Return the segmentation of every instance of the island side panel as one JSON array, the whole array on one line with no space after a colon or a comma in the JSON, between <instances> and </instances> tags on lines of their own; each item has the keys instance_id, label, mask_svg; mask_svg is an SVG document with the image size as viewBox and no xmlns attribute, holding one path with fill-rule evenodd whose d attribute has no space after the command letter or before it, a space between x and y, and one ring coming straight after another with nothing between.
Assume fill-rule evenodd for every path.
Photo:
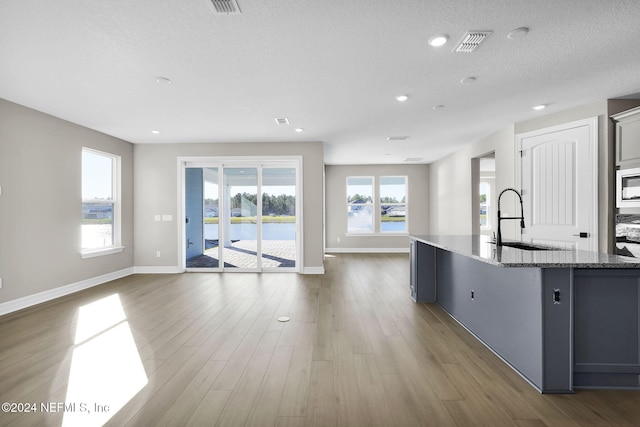
<instances>
[{"instance_id":1,"label":"island side panel","mask_svg":"<svg viewBox=\"0 0 640 427\"><path fill-rule=\"evenodd\" d=\"M506 268L495 266L464 256L437 249L436 261L437 303L504 359L541 391L544 391L542 364L543 353L542 291L542 273L540 268Z\"/></svg>"},{"instance_id":2,"label":"island side panel","mask_svg":"<svg viewBox=\"0 0 640 427\"><path fill-rule=\"evenodd\" d=\"M551 268L542 270L543 278L543 286L542 301L544 313L543 318L543 331L544 335L543 348L543 360L544 384L543 389L545 393L570 393L573 389L573 309L574 305L573 298L573 276L571 268Z\"/></svg>"},{"instance_id":3,"label":"island side panel","mask_svg":"<svg viewBox=\"0 0 640 427\"><path fill-rule=\"evenodd\" d=\"M410 239L410 255L411 259L410 266L411 296L413 300L417 302L432 303L436 301L436 248L413 239Z\"/></svg>"}]
</instances>

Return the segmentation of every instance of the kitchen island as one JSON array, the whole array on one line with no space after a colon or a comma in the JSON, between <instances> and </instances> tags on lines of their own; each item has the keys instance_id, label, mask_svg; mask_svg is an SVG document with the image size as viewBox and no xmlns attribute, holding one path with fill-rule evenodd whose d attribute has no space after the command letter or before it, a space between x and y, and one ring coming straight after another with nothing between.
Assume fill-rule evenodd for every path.
<instances>
[{"instance_id":1,"label":"kitchen island","mask_svg":"<svg viewBox=\"0 0 640 427\"><path fill-rule=\"evenodd\" d=\"M438 304L542 393L571 393L575 387L614 388L640 388L640 259L586 251L561 249L549 250L527 250L504 246L496 247L487 236L410 235L411 259L410 290L415 302Z\"/></svg>"}]
</instances>

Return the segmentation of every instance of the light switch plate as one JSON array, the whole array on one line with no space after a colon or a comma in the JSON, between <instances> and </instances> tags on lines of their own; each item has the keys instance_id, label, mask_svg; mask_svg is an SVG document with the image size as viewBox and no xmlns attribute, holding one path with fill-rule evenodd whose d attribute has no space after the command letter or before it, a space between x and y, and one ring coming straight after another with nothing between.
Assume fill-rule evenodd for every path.
<instances>
[{"instance_id":1,"label":"light switch plate","mask_svg":"<svg viewBox=\"0 0 640 427\"><path fill-rule=\"evenodd\" d=\"M161 221L161 215L155 215L155 221Z\"/></svg>"},{"instance_id":2,"label":"light switch plate","mask_svg":"<svg viewBox=\"0 0 640 427\"><path fill-rule=\"evenodd\" d=\"M162 215L162 221L172 221L172 215Z\"/></svg>"}]
</instances>

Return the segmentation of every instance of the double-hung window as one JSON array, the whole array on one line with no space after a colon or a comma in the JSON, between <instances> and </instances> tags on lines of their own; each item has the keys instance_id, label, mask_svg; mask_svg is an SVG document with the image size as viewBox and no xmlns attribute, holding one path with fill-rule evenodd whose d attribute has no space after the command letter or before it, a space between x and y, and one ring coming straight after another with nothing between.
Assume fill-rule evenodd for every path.
<instances>
[{"instance_id":1,"label":"double-hung window","mask_svg":"<svg viewBox=\"0 0 640 427\"><path fill-rule=\"evenodd\" d=\"M408 233L407 216L407 176L352 176L347 178L346 192L347 196L347 233L360 233L367 234Z\"/></svg>"},{"instance_id":2,"label":"double-hung window","mask_svg":"<svg viewBox=\"0 0 640 427\"><path fill-rule=\"evenodd\" d=\"M403 176L382 176L379 178L380 210L380 231L383 233L407 233L407 215L406 192L406 185L407 177Z\"/></svg>"},{"instance_id":3,"label":"double-hung window","mask_svg":"<svg viewBox=\"0 0 640 427\"><path fill-rule=\"evenodd\" d=\"M373 192L374 186L374 177L347 177L347 233L374 233L373 211L374 203L374 196Z\"/></svg>"},{"instance_id":4,"label":"double-hung window","mask_svg":"<svg viewBox=\"0 0 640 427\"><path fill-rule=\"evenodd\" d=\"M109 254L122 251L120 236L120 156L114 155L83 147L82 152L82 231L81 254L83 258Z\"/></svg>"}]
</instances>

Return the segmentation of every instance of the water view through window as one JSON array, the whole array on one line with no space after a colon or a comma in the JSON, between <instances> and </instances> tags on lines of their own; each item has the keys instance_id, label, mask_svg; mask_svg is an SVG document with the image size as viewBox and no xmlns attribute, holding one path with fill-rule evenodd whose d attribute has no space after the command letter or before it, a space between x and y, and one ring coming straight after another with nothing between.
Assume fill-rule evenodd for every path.
<instances>
[{"instance_id":1,"label":"water view through window","mask_svg":"<svg viewBox=\"0 0 640 427\"><path fill-rule=\"evenodd\" d=\"M82 152L82 238L81 247L85 250L91 250L110 247L116 244L115 227L114 221L117 196L115 183L118 157L113 155L84 148Z\"/></svg>"},{"instance_id":2,"label":"water view through window","mask_svg":"<svg viewBox=\"0 0 640 427\"><path fill-rule=\"evenodd\" d=\"M381 232L398 232L402 233L407 232L406 220L407 216L406 195L406 177L402 176L393 177L383 176L380 179L380 210Z\"/></svg>"},{"instance_id":3,"label":"water view through window","mask_svg":"<svg viewBox=\"0 0 640 427\"><path fill-rule=\"evenodd\" d=\"M297 171L295 167L233 167L213 168L187 168L185 176L185 207L189 220L187 224L187 268L220 268L233 269L238 268L251 269L296 267L297 207L296 201ZM221 172L222 183L218 181ZM199 203L200 193L203 198Z\"/></svg>"},{"instance_id":4,"label":"water view through window","mask_svg":"<svg viewBox=\"0 0 640 427\"><path fill-rule=\"evenodd\" d=\"M407 233L407 207L406 192L407 176L381 176L377 179L378 183L378 196L374 198L374 187L375 177L347 177L346 191L347 195L347 233L374 233L379 228L380 233ZM375 219L374 214L377 210L379 217ZM379 220L379 226L375 222Z\"/></svg>"}]
</instances>

